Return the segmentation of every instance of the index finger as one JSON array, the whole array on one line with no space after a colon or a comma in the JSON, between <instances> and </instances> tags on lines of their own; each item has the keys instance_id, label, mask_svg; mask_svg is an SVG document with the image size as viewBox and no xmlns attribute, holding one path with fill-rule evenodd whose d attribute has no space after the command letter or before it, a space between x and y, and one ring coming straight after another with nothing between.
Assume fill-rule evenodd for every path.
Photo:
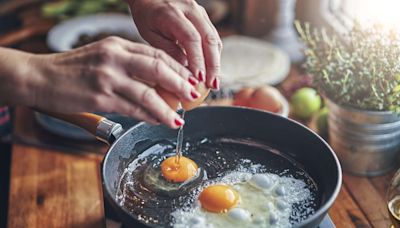
<instances>
[{"instance_id":1,"label":"index finger","mask_svg":"<svg viewBox=\"0 0 400 228\"><path fill-rule=\"evenodd\" d=\"M184 79L188 81L189 77L193 76L191 72L185 67L169 55L167 54L162 50L154 48L148 45L135 43L125 40L121 40L121 44L126 50L135 54L142 54L156 59L160 59L165 62L168 66L181 76Z\"/></svg>"},{"instance_id":2,"label":"index finger","mask_svg":"<svg viewBox=\"0 0 400 228\"><path fill-rule=\"evenodd\" d=\"M189 68L192 72L199 80L204 82L206 78L205 63L202 44L202 39L200 34L192 23L184 16L182 12L176 12L174 13L169 13L169 22L175 26L168 27L164 26L165 31L162 31L167 34L171 34L183 47L186 53L188 61Z\"/></svg>"},{"instance_id":3,"label":"index finger","mask_svg":"<svg viewBox=\"0 0 400 228\"><path fill-rule=\"evenodd\" d=\"M204 9L200 6L198 6L198 10L187 13L188 18L194 25L198 30L202 38L202 44L205 61L206 70L207 78L207 86L214 89L219 90L219 79L218 79L220 72L220 48L222 47L222 43L218 33L212 24L208 22L208 17Z\"/></svg>"}]
</instances>

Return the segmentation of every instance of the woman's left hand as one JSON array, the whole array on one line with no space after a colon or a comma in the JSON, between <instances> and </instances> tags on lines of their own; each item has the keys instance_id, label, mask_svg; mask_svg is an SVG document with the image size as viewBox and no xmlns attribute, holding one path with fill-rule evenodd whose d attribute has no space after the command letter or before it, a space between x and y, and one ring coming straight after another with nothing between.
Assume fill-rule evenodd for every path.
<instances>
[{"instance_id":1,"label":"woman's left hand","mask_svg":"<svg viewBox=\"0 0 400 228\"><path fill-rule=\"evenodd\" d=\"M206 85L210 88L219 90L220 59L222 44L221 40L217 31L211 22L204 8L197 4L195 0L176 0L172 1L158 0L127 0L130 6L133 18L143 38L155 47L162 49L181 63L188 66L192 73L201 81L206 81Z\"/></svg>"}]
</instances>

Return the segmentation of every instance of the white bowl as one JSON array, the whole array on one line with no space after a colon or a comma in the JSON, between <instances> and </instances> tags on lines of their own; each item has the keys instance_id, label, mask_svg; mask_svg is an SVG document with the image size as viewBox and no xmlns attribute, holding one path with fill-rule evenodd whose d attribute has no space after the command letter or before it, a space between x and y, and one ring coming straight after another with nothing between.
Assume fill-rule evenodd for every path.
<instances>
[{"instance_id":1,"label":"white bowl","mask_svg":"<svg viewBox=\"0 0 400 228\"><path fill-rule=\"evenodd\" d=\"M81 35L85 34L90 35L95 35L102 32L105 32L113 34L123 33L132 36L132 38L141 42L146 43L140 35L134 22L131 16L129 15L114 13L104 13L102 14L98 14L73 18L62 22L53 27L49 32L47 38L47 44L53 51L60 52L71 50Z\"/></svg>"}]
</instances>

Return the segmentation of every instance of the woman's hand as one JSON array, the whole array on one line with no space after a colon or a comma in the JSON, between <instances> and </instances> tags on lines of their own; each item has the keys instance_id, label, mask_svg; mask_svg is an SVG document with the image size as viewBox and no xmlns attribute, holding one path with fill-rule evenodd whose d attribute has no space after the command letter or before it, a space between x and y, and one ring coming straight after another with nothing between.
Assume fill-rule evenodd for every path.
<instances>
[{"instance_id":1,"label":"woman's hand","mask_svg":"<svg viewBox=\"0 0 400 228\"><path fill-rule=\"evenodd\" d=\"M220 57L222 47L222 43L216 30L203 7L199 6L194 0L176 0L172 1L160 0L128 0L134 20L143 38L155 47L165 50L169 54L184 65L187 62L192 73L201 81L206 79L208 88L219 89Z\"/></svg>"},{"instance_id":2,"label":"woman's hand","mask_svg":"<svg viewBox=\"0 0 400 228\"><path fill-rule=\"evenodd\" d=\"M179 100L193 101L201 95L193 88L198 82L188 70L164 52L146 45L134 43L115 37L110 37L95 43L65 53L48 55L33 55L28 59L30 84L34 91L24 104L38 108L57 112L70 112L93 111L116 112L155 124L161 122L172 128L176 128L183 124L183 121L177 113L169 107L165 101L161 98L153 87L157 85L174 94Z\"/></svg>"}]
</instances>

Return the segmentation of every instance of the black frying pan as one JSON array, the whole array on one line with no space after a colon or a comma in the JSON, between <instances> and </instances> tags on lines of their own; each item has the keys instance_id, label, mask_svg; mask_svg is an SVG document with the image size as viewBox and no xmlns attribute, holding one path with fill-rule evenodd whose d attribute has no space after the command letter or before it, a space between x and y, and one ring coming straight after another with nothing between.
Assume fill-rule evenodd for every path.
<instances>
[{"instance_id":1,"label":"black frying pan","mask_svg":"<svg viewBox=\"0 0 400 228\"><path fill-rule=\"evenodd\" d=\"M197 138L229 135L240 138L249 138L290 151L286 155L303 166L305 171L310 175L317 185L320 202L316 212L295 226L302 227L317 227L325 216L339 193L342 178L340 165L336 156L327 143L317 135L302 125L286 118L266 112L243 108L233 107L201 107L187 113L185 121L185 138ZM172 130L162 125L156 126L141 123L125 131L117 124L95 115L85 114L77 114L75 115L55 115L55 116L84 128L104 141L108 142L111 146L103 161L102 174L105 198L123 222L128 227L143 227L150 226L139 221L136 215L131 214L117 203L116 196L118 183L123 171L130 160L138 155L132 152L137 143L150 139L155 141L166 139L174 140L177 134L177 130Z\"/></svg>"}]
</instances>

